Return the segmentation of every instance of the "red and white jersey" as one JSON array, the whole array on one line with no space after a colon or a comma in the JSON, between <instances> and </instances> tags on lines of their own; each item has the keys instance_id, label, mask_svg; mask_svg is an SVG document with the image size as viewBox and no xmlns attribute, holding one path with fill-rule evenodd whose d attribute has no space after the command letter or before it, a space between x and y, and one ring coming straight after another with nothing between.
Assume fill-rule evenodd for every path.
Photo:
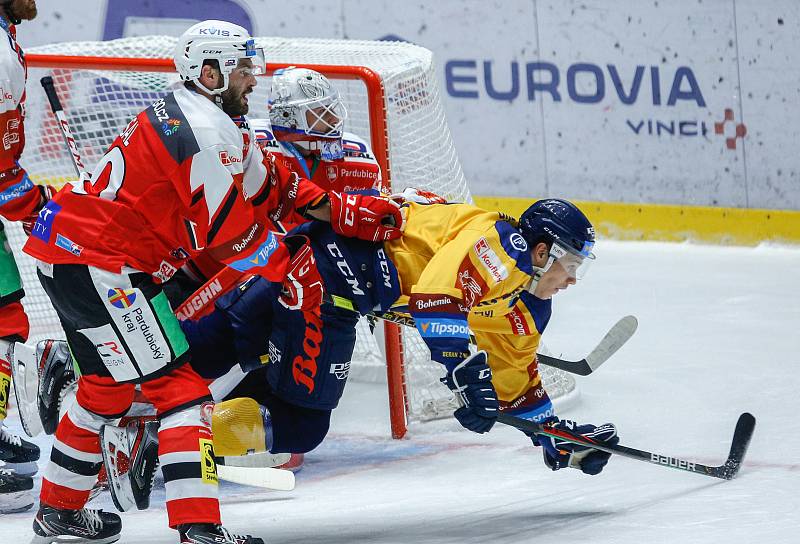
<instances>
[{"instance_id":1,"label":"red and white jersey","mask_svg":"<svg viewBox=\"0 0 800 544\"><path fill-rule=\"evenodd\" d=\"M71 191L61 191L42 210L25 247L26 252L47 263L81 263L116 272L127 266L150 274L164 282L190 258L204 251L215 259L243 272L270 264L269 269L259 271L270 279L283 279L288 252L275 234L263 205L270 191L270 164L251 140L247 145L240 129L234 121L206 97L185 88L180 87L136 116L115 140L95 168L91 179L76 184Z\"/></svg>"},{"instance_id":2,"label":"red and white jersey","mask_svg":"<svg viewBox=\"0 0 800 544\"><path fill-rule=\"evenodd\" d=\"M344 131L342 145L345 157L335 160L323 160L316 156L303 157L292 144L276 140L271 130L269 119L254 119L250 121L256 140L262 149L277 155L279 162L300 176L311 180L319 187L326 191L346 192L367 189L380 189L382 184L381 168L367 142L355 134Z\"/></svg>"},{"instance_id":3,"label":"red and white jersey","mask_svg":"<svg viewBox=\"0 0 800 544\"><path fill-rule=\"evenodd\" d=\"M40 202L40 192L34 185L18 162L23 150L25 141L24 132L24 115L25 87L27 70L23 52L16 41L15 27L9 24L7 20L0 16L0 25L3 29L0 33L0 86L0 135L2 142L0 149L0 215L10 220L19 220L28 217Z\"/></svg>"}]
</instances>

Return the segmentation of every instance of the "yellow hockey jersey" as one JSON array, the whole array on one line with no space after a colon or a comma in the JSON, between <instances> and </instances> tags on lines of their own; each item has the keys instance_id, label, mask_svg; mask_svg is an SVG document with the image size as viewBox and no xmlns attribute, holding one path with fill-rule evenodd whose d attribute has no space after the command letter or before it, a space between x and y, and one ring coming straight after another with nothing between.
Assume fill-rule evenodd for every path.
<instances>
[{"instance_id":1,"label":"yellow hockey jersey","mask_svg":"<svg viewBox=\"0 0 800 544\"><path fill-rule=\"evenodd\" d=\"M470 330L474 335L478 348L486 350L501 408L525 417L540 420L552 414L552 406L542 386L536 361L536 350L551 313L551 300L539 300L527 291L533 273L530 248L509 217L465 204L425 204L408 203L405 208L407 213L403 237L385 244L388 255L397 268L403 294L397 304L415 318L417 328L431 351L432 358L451 369L469 355Z\"/></svg>"}]
</instances>

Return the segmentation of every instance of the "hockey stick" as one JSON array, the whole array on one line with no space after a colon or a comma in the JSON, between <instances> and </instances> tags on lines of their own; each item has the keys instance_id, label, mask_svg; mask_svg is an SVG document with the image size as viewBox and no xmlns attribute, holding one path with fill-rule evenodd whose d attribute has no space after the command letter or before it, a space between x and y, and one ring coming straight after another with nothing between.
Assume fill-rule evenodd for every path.
<instances>
[{"instance_id":1,"label":"hockey stick","mask_svg":"<svg viewBox=\"0 0 800 544\"><path fill-rule=\"evenodd\" d=\"M753 434L756 420L750 413L745 412L740 415L736 425L729 454L725 462L718 466L710 466L695 462L643 450L636 449L624 446L599 443L580 435L564 430L554 428L507 414L500 413L498 417L499 422L516 428L524 432L556 438L574 444L585 446L609 453L662 466L727 480L734 478L739 471Z\"/></svg>"},{"instance_id":2,"label":"hockey stick","mask_svg":"<svg viewBox=\"0 0 800 544\"><path fill-rule=\"evenodd\" d=\"M288 470L266 467L244 467L217 463L217 473L219 478L223 480L242 485L258 487L282 491L292 491L295 487L295 477L294 473Z\"/></svg>"},{"instance_id":3,"label":"hockey stick","mask_svg":"<svg viewBox=\"0 0 800 544\"><path fill-rule=\"evenodd\" d=\"M261 456L255 454L236 457L216 457L217 475L223 480L237 484L246 485L279 491L290 491L294 489L295 482L294 473L290 470L286 470L263 465L263 460L267 458L273 458L272 454Z\"/></svg>"},{"instance_id":4,"label":"hockey stick","mask_svg":"<svg viewBox=\"0 0 800 544\"><path fill-rule=\"evenodd\" d=\"M597 346L584 358L578 361L570 361L543 354L537 353L538 362L576 375L587 376L597 369L627 342L635 332L638 326L638 320L633 316L624 316L606 334ZM415 327L414 319L407 315L391 311L387 311L379 314L369 313L365 316L383 320L413 328ZM357 311L354 304L351 300L335 295L325 295L323 301L332 304L336 307L353 311ZM475 341L471 336L470 340L474 345Z\"/></svg>"},{"instance_id":5,"label":"hockey stick","mask_svg":"<svg viewBox=\"0 0 800 544\"><path fill-rule=\"evenodd\" d=\"M51 76L46 76L41 78L40 82L48 99L52 110L58 122L64 140L71 154L72 161L79 178L86 174L86 169L82 162L80 153L78 149L77 144L72 134L61 103L57 93L55 89L54 82Z\"/></svg>"},{"instance_id":6,"label":"hockey stick","mask_svg":"<svg viewBox=\"0 0 800 544\"><path fill-rule=\"evenodd\" d=\"M15 342L11 361L14 392L23 429L28 436L34 437L40 434L43 429L36 404L38 392L39 372L35 354L35 347L31 347L22 342ZM52 78L46 75L40 81L57 121L65 143L70 153L73 165L79 178L87 176L76 142L72 135Z\"/></svg>"}]
</instances>

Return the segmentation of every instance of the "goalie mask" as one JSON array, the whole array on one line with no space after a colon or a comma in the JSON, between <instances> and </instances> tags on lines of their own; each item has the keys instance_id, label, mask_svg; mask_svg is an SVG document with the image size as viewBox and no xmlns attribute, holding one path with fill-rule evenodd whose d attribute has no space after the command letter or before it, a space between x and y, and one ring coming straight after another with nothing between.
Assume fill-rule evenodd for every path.
<instances>
[{"instance_id":1,"label":"goalie mask","mask_svg":"<svg viewBox=\"0 0 800 544\"><path fill-rule=\"evenodd\" d=\"M322 159L329 160L341 159L344 155L342 147L343 128L347 113L338 92L326 77L318 72L308 69L291 67L274 72L268 105L271 127L277 140L296 144L306 150L319 153Z\"/></svg>"},{"instance_id":2,"label":"goalie mask","mask_svg":"<svg viewBox=\"0 0 800 544\"><path fill-rule=\"evenodd\" d=\"M529 290L532 294L540 278L557 261L571 277L577 279L583 278L589 266L596 257L592 251L595 241L595 229L584 214L573 203L559 199L538 200L521 215L518 228L531 250L540 242L546 242L550 247L548 261L543 268L534 267L534 276Z\"/></svg>"},{"instance_id":3,"label":"goalie mask","mask_svg":"<svg viewBox=\"0 0 800 544\"><path fill-rule=\"evenodd\" d=\"M179 37L174 53L174 61L180 77L183 81L190 81L210 95L219 95L229 87L230 74L238 67L240 59L252 60L252 75L265 74L266 66L263 49L255 46L255 41L243 27L228 22L216 20L207 20L192 26ZM214 60L218 62L223 84L219 89L208 89L199 82L203 64L207 60Z\"/></svg>"}]
</instances>

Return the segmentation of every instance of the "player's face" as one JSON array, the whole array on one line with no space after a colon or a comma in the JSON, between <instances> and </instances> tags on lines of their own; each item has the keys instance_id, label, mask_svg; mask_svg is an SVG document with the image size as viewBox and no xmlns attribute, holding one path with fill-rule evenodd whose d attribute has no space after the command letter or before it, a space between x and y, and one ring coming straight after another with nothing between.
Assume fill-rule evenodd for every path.
<instances>
[{"instance_id":1,"label":"player's face","mask_svg":"<svg viewBox=\"0 0 800 544\"><path fill-rule=\"evenodd\" d=\"M31 20L35 18L37 14L36 0L13 0L10 11L18 18L22 20Z\"/></svg>"},{"instance_id":2,"label":"player's face","mask_svg":"<svg viewBox=\"0 0 800 544\"><path fill-rule=\"evenodd\" d=\"M556 260L542 276L537 285L534 294L541 299L549 299L559 291L563 290L576 283L575 275L566 269L559 260Z\"/></svg>"},{"instance_id":3,"label":"player's face","mask_svg":"<svg viewBox=\"0 0 800 544\"><path fill-rule=\"evenodd\" d=\"M306 120L310 131L323 134L327 134L335 130L341 121L340 117L331 109L321 106L306 111Z\"/></svg>"},{"instance_id":4,"label":"player's face","mask_svg":"<svg viewBox=\"0 0 800 544\"><path fill-rule=\"evenodd\" d=\"M237 67L229 75L229 83L228 87L222 94L222 108L225 113L233 117L247 114L249 108L248 97L257 83L253 71L253 63L248 59L241 59Z\"/></svg>"}]
</instances>

